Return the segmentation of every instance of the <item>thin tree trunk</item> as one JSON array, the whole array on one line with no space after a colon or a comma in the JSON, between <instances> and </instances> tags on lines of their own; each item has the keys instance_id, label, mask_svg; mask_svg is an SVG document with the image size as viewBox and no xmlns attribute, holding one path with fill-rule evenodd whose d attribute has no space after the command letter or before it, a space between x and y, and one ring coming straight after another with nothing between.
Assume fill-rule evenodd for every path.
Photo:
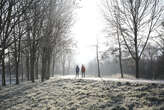
<instances>
[{"instance_id":1,"label":"thin tree trunk","mask_svg":"<svg viewBox=\"0 0 164 110\"><path fill-rule=\"evenodd\" d=\"M98 71L98 77L101 77L100 72L100 71L99 58L98 49L99 47L98 46L98 42L97 40L96 51L97 59L97 63L98 69L97 67Z\"/></svg>"},{"instance_id":2,"label":"thin tree trunk","mask_svg":"<svg viewBox=\"0 0 164 110\"><path fill-rule=\"evenodd\" d=\"M6 50L2 49L2 86L6 86L6 82L5 73L5 60L4 62L5 58L5 51Z\"/></svg>"},{"instance_id":3,"label":"thin tree trunk","mask_svg":"<svg viewBox=\"0 0 164 110\"><path fill-rule=\"evenodd\" d=\"M52 76L54 76L55 70L55 56L53 54L53 68L52 66L53 71Z\"/></svg>"},{"instance_id":4,"label":"thin tree trunk","mask_svg":"<svg viewBox=\"0 0 164 110\"><path fill-rule=\"evenodd\" d=\"M15 55L16 60L15 58L16 64L16 84L19 84L19 67L20 57L21 51L20 53L21 48L20 50L21 46L21 36L19 32L18 46L18 51L17 48L16 50L17 46L15 41L15 51L16 57ZM16 39L15 38L15 40L16 40Z\"/></svg>"},{"instance_id":5,"label":"thin tree trunk","mask_svg":"<svg viewBox=\"0 0 164 110\"><path fill-rule=\"evenodd\" d=\"M119 55L120 53L119 58L120 70L121 74L121 78L124 78L122 66L122 53L120 49L119 51Z\"/></svg>"},{"instance_id":6,"label":"thin tree trunk","mask_svg":"<svg viewBox=\"0 0 164 110\"><path fill-rule=\"evenodd\" d=\"M121 78L125 77L123 75L122 62L122 52L121 48L120 37L118 31L118 27L117 30L117 35L119 47L119 64L120 66Z\"/></svg>"},{"instance_id":7,"label":"thin tree trunk","mask_svg":"<svg viewBox=\"0 0 164 110\"><path fill-rule=\"evenodd\" d=\"M35 61L35 53L36 55L35 46L35 39L34 35L35 37L35 33L33 36L32 47L30 49L30 59L31 69L31 73L30 71L31 75L31 81L34 82L35 82L34 75L34 71L35 67L34 69Z\"/></svg>"},{"instance_id":8,"label":"thin tree trunk","mask_svg":"<svg viewBox=\"0 0 164 110\"><path fill-rule=\"evenodd\" d=\"M15 67L16 79L16 84L19 84L19 75L18 70L19 66L17 65L19 65L17 61L18 56L17 58L17 52L16 51L17 51L16 49L14 54L16 55L14 55L15 57Z\"/></svg>"},{"instance_id":9,"label":"thin tree trunk","mask_svg":"<svg viewBox=\"0 0 164 110\"><path fill-rule=\"evenodd\" d=\"M36 61L36 66L35 71L36 79L40 78L39 77L39 72L38 74L39 70L39 59L40 55L38 54L40 54L38 50Z\"/></svg>"},{"instance_id":10,"label":"thin tree trunk","mask_svg":"<svg viewBox=\"0 0 164 110\"><path fill-rule=\"evenodd\" d=\"M15 69L16 75L16 84L19 84L19 75L18 71L19 73L18 69L19 67L17 62L15 66L16 67L16 71Z\"/></svg>"},{"instance_id":11,"label":"thin tree trunk","mask_svg":"<svg viewBox=\"0 0 164 110\"><path fill-rule=\"evenodd\" d=\"M8 64L9 62L9 68L10 80L10 86L11 84L11 69L10 60L11 62L10 57L10 53L8 51L8 56L9 60Z\"/></svg>"},{"instance_id":12,"label":"thin tree trunk","mask_svg":"<svg viewBox=\"0 0 164 110\"><path fill-rule=\"evenodd\" d=\"M34 53L32 51L30 58L31 69L31 73L30 71L31 75L30 74L31 77L31 81L34 82L35 82L34 77Z\"/></svg>"},{"instance_id":13,"label":"thin tree trunk","mask_svg":"<svg viewBox=\"0 0 164 110\"><path fill-rule=\"evenodd\" d=\"M19 80L19 67L20 65L19 65L20 64L20 58L21 58L21 38L22 36L21 36L21 33L19 32L19 39L18 39L18 58L17 58L17 64L18 64L18 80ZM19 30L20 31L20 30ZM22 65L23 66L23 65Z\"/></svg>"},{"instance_id":14,"label":"thin tree trunk","mask_svg":"<svg viewBox=\"0 0 164 110\"><path fill-rule=\"evenodd\" d=\"M72 60L68 59L68 68L67 71L69 75L70 73L71 61Z\"/></svg>"},{"instance_id":15,"label":"thin tree trunk","mask_svg":"<svg viewBox=\"0 0 164 110\"><path fill-rule=\"evenodd\" d=\"M26 67L27 71L26 69L27 73L27 79L29 82L30 78L29 68L30 70L29 65L29 55L27 55L26 58Z\"/></svg>"},{"instance_id":16,"label":"thin tree trunk","mask_svg":"<svg viewBox=\"0 0 164 110\"><path fill-rule=\"evenodd\" d=\"M46 66L46 55L45 57L46 52L46 48L43 48L42 61L42 70L41 81L43 82L45 78Z\"/></svg>"},{"instance_id":17,"label":"thin tree trunk","mask_svg":"<svg viewBox=\"0 0 164 110\"><path fill-rule=\"evenodd\" d=\"M37 58L35 66L35 76L37 80L38 78L38 58Z\"/></svg>"},{"instance_id":18,"label":"thin tree trunk","mask_svg":"<svg viewBox=\"0 0 164 110\"><path fill-rule=\"evenodd\" d=\"M65 74L65 61L63 61L62 64L62 68L63 72L62 70L63 73L63 77Z\"/></svg>"},{"instance_id":19,"label":"thin tree trunk","mask_svg":"<svg viewBox=\"0 0 164 110\"><path fill-rule=\"evenodd\" d=\"M46 63L47 61L47 67L46 71L47 69L46 77L47 81L50 77L50 70L51 58L51 49L47 49L48 52L46 53L47 55L46 54L47 58L46 56L47 60Z\"/></svg>"},{"instance_id":20,"label":"thin tree trunk","mask_svg":"<svg viewBox=\"0 0 164 110\"><path fill-rule=\"evenodd\" d=\"M22 74L22 83L24 79L24 75L23 64L23 55L21 53L21 60L22 72L21 70Z\"/></svg>"},{"instance_id":21,"label":"thin tree trunk","mask_svg":"<svg viewBox=\"0 0 164 110\"><path fill-rule=\"evenodd\" d=\"M15 39L14 48L14 54L15 62L14 60L15 64L15 68L16 80L16 84L19 84L19 74L18 76L19 72L18 74L18 66L19 68L18 64L19 66L18 61L18 57L17 44L15 34L14 36L14 41Z\"/></svg>"},{"instance_id":22,"label":"thin tree trunk","mask_svg":"<svg viewBox=\"0 0 164 110\"><path fill-rule=\"evenodd\" d=\"M45 62L44 58L44 54L43 52L42 59L42 70L41 81L43 82L44 81L45 73Z\"/></svg>"}]
</instances>

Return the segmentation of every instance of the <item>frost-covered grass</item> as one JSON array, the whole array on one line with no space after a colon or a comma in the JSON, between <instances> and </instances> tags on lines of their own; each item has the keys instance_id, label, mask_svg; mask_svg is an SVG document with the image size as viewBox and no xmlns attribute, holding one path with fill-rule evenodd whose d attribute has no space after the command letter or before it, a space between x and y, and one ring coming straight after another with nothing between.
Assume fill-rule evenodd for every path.
<instances>
[{"instance_id":1,"label":"frost-covered grass","mask_svg":"<svg viewBox=\"0 0 164 110\"><path fill-rule=\"evenodd\" d=\"M0 90L0 110L38 110L164 110L164 84L153 83L133 82L122 81L100 80L83 79L67 78L51 78L51 79L42 83L38 81L36 83L26 82L19 85L15 85L11 87L5 87Z\"/></svg>"}]
</instances>

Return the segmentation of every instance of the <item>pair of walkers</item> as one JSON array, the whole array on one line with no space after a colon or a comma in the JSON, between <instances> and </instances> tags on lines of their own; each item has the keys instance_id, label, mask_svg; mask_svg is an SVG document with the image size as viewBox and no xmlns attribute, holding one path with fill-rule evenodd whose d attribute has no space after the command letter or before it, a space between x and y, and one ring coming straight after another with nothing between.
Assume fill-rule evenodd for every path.
<instances>
[{"instance_id":1,"label":"pair of walkers","mask_svg":"<svg viewBox=\"0 0 164 110\"><path fill-rule=\"evenodd\" d=\"M82 78L85 77L85 70L86 72L84 65L82 65L81 68ZM78 65L76 67L76 77L80 77L79 76L80 69Z\"/></svg>"}]
</instances>

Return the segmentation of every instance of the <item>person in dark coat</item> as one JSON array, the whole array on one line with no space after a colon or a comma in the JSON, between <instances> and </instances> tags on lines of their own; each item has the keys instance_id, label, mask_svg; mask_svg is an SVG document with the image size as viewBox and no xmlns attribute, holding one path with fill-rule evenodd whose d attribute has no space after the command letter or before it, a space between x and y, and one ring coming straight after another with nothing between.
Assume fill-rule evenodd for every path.
<instances>
[{"instance_id":1,"label":"person in dark coat","mask_svg":"<svg viewBox=\"0 0 164 110\"><path fill-rule=\"evenodd\" d=\"M83 64L81 68L82 78L85 77L85 71L86 71L84 66Z\"/></svg>"},{"instance_id":2,"label":"person in dark coat","mask_svg":"<svg viewBox=\"0 0 164 110\"><path fill-rule=\"evenodd\" d=\"M79 71L80 69L78 65L76 67L76 77L79 77Z\"/></svg>"}]
</instances>

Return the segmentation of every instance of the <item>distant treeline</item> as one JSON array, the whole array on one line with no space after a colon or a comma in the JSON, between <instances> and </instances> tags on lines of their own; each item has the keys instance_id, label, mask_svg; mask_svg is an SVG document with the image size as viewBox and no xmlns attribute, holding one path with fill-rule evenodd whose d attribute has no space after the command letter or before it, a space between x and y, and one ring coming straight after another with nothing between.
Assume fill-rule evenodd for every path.
<instances>
[{"instance_id":1,"label":"distant treeline","mask_svg":"<svg viewBox=\"0 0 164 110\"><path fill-rule=\"evenodd\" d=\"M148 59L150 58L142 57L142 59L140 61L140 70L139 75L140 73L140 78L147 79L153 79L155 80L162 79L163 81L164 77L164 54L158 56ZM102 77L106 75L113 75L119 73L120 73L120 69L118 59L116 58L112 58L112 60L108 60L111 58L109 58L104 61L101 62L100 67ZM131 75L135 77L135 63L132 58L128 58L126 59L122 59L122 62L123 74ZM88 64L87 73L90 75L96 75L98 74L97 69L97 64L96 60L97 59L93 60Z\"/></svg>"}]
</instances>

